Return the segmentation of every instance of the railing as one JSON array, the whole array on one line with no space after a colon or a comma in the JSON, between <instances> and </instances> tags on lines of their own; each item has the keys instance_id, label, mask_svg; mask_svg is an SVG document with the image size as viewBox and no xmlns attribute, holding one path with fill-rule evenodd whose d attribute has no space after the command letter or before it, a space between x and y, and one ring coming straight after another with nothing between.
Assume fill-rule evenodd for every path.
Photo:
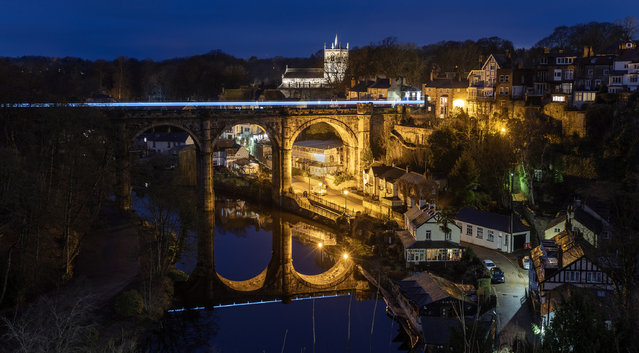
<instances>
[{"instance_id":1,"label":"railing","mask_svg":"<svg viewBox=\"0 0 639 353\"><path fill-rule=\"evenodd\" d=\"M309 201L317 203L330 209L340 213L340 214L344 214L350 217L354 217L357 212L353 209L349 209L343 206L313 194L309 194L308 197Z\"/></svg>"},{"instance_id":2,"label":"railing","mask_svg":"<svg viewBox=\"0 0 639 353\"><path fill-rule=\"evenodd\" d=\"M336 221L340 216L340 214L312 205L308 199L295 194L295 198L299 206L309 211L317 214L331 220Z\"/></svg>"}]
</instances>

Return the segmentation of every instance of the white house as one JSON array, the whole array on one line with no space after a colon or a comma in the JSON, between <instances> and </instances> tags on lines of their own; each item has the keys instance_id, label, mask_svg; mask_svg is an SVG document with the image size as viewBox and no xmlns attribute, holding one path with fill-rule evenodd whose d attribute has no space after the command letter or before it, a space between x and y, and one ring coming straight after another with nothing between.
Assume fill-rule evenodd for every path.
<instances>
[{"instance_id":1,"label":"white house","mask_svg":"<svg viewBox=\"0 0 639 353\"><path fill-rule=\"evenodd\" d=\"M566 218L567 218L565 214L560 215L549 222L545 229L544 234L544 239L550 239L561 232L565 231L566 227Z\"/></svg>"},{"instance_id":2,"label":"white house","mask_svg":"<svg viewBox=\"0 0 639 353\"><path fill-rule=\"evenodd\" d=\"M625 46L623 46L621 54L614 59L613 64L613 69L609 77L608 88L609 92L614 93L625 92L637 92L639 85L639 49L634 42L630 42Z\"/></svg>"},{"instance_id":3,"label":"white house","mask_svg":"<svg viewBox=\"0 0 639 353\"><path fill-rule=\"evenodd\" d=\"M514 214L511 216L501 215L469 208L464 208L455 216L455 221L460 228L462 233L461 241L509 253L519 249L530 248L530 229L524 225L518 215ZM512 231L510 225L512 220Z\"/></svg>"},{"instance_id":4,"label":"white house","mask_svg":"<svg viewBox=\"0 0 639 353\"><path fill-rule=\"evenodd\" d=\"M148 132L140 135L137 139L137 144L142 144L147 151L151 151L157 153L167 153L176 147L195 144L192 138L187 132Z\"/></svg>"},{"instance_id":5,"label":"white house","mask_svg":"<svg viewBox=\"0 0 639 353\"><path fill-rule=\"evenodd\" d=\"M460 237L461 229L455 224L451 222L447 223L448 233L442 229L445 222L440 213L434 207L430 208L428 205L424 207L414 207L408 210L404 215L404 230L397 233L404 247L405 258L408 264L416 264L424 262L449 261L457 261L461 258L462 252L460 245Z\"/></svg>"},{"instance_id":6,"label":"white house","mask_svg":"<svg viewBox=\"0 0 639 353\"><path fill-rule=\"evenodd\" d=\"M230 169L233 169L233 165L237 160L244 159L249 159L250 155L247 149L243 146L237 150L235 154L232 155L228 154L226 156L225 166Z\"/></svg>"}]
</instances>

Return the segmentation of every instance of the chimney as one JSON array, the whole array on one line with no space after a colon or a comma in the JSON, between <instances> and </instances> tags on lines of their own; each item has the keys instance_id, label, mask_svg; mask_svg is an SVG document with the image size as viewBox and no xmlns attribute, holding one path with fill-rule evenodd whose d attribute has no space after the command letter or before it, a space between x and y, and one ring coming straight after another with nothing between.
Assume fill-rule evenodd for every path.
<instances>
[{"instance_id":1,"label":"chimney","mask_svg":"<svg viewBox=\"0 0 639 353\"><path fill-rule=\"evenodd\" d=\"M435 69L433 68L432 67L430 74L430 81L433 81L434 79L434 73Z\"/></svg>"},{"instance_id":2,"label":"chimney","mask_svg":"<svg viewBox=\"0 0 639 353\"><path fill-rule=\"evenodd\" d=\"M351 79L351 83L350 87L352 88L356 86L357 82L356 83L355 77L352 77Z\"/></svg>"},{"instance_id":3,"label":"chimney","mask_svg":"<svg viewBox=\"0 0 639 353\"><path fill-rule=\"evenodd\" d=\"M584 46L583 51L583 58L585 58L589 57L589 55L590 51L588 46Z\"/></svg>"},{"instance_id":4,"label":"chimney","mask_svg":"<svg viewBox=\"0 0 639 353\"><path fill-rule=\"evenodd\" d=\"M544 54L548 54L550 53L550 49L548 47L544 47Z\"/></svg>"}]
</instances>

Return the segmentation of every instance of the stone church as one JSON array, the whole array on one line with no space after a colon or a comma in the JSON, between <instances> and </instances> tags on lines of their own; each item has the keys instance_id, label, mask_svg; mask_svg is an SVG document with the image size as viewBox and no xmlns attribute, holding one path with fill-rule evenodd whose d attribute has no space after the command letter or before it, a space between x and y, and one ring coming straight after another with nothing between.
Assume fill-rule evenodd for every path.
<instances>
[{"instance_id":1,"label":"stone church","mask_svg":"<svg viewBox=\"0 0 639 353\"><path fill-rule=\"evenodd\" d=\"M282 83L279 88L286 98L299 99L314 99L331 98L331 86L342 81L344 77L348 62L348 57L349 43L344 48L339 41L337 36L329 49L324 43L324 68L289 68L287 65L285 73L282 76Z\"/></svg>"}]
</instances>

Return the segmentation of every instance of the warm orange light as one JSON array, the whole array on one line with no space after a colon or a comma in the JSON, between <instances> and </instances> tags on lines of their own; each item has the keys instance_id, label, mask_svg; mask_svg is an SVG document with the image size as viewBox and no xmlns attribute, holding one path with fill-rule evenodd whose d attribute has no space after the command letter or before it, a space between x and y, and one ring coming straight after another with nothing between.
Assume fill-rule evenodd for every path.
<instances>
[{"instance_id":1,"label":"warm orange light","mask_svg":"<svg viewBox=\"0 0 639 353\"><path fill-rule=\"evenodd\" d=\"M456 108L460 108L460 109L464 107L465 105L465 101L461 99L457 99L453 101L453 107Z\"/></svg>"},{"instance_id":2,"label":"warm orange light","mask_svg":"<svg viewBox=\"0 0 639 353\"><path fill-rule=\"evenodd\" d=\"M343 256L344 259L348 259L348 254L346 253L344 253Z\"/></svg>"},{"instance_id":3,"label":"warm orange light","mask_svg":"<svg viewBox=\"0 0 639 353\"><path fill-rule=\"evenodd\" d=\"M502 133L505 133L506 131L506 129L502 127L501 130Z\"/></svg>"},{"instance_id":4,"label":"warm orange light","mask_svg":"<svg viewBox=\"0 0 639 353\"><path fill-rule=\"evenodd\" d=\"M348 190L345 190L343 191L344 195L348 195Z\"/></svg>"},{"instance_id":5,"label":"warm orange light","mask_svg":"<svg viewBox=\"0 0 639 353\"><path fill-rule=\"evenodd\" d=\"M323 245L320 241L320 243L318 243L318 247L321 248L323 247Z\"/></svg>"}]
</instances>

